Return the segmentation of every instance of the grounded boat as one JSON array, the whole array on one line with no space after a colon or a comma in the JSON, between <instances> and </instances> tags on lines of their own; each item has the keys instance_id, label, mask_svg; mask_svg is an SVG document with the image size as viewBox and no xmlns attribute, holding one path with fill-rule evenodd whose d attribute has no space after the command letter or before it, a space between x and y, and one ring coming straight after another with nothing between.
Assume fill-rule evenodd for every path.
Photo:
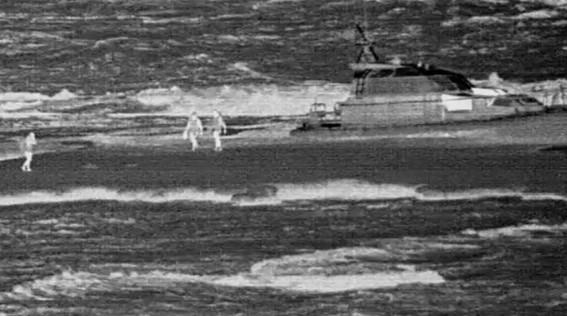
<instances>
[{"instance_id":1,"label":"grounded boat","mask_svg":"<svg viewBox=\"0 0 567 316\"><path fill-rule=\"evenodd\" d=\"M400 61L382 62L374 51L373 44L366 37L362 28L356 25L361 38L356 44L362 48L356 61L349 67L355 72L350 96L330 109L323 104L317 103L311 106L309 116L302 124L303 129L323 127L362 128L402 126L428 124L440 124L459 121L485 120L543 112L546 108L536 99L526 95L508 93L501 89L477 88L463 75L456 72L421 63L404 63Z\"/></svg>"}]
</instances>

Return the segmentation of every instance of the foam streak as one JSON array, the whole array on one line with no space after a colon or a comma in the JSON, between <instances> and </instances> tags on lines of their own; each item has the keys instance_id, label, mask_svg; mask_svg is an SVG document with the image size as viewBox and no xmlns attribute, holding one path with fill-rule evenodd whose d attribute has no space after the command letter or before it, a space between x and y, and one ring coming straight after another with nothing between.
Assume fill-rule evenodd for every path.
<instances>
[{"instance_id":1,"label":"foam streak","mask_svg":"<svg viewBox=\"0 0 567 316\"><path fill-rule=\"evenodd\" d=\"M494 198L504 198L511 197L526 200L548 200L567 201L567 196L555 193L541 193L507 189L475 189L462 191L444 192L432 190L428 191L424 190L424 186L411 186L395 184L377 184L363 181L348 179L336 180L312 183L281 183L268 186L275 187L274 191L266 190L266 195L251 193L248 197L245 192L250 192L244 189L236 189L231 192L224 191L206 190L195 188L184 188L168 190L121 191L114 189L99 187L88 187L78 188L63 192L39 191L24 192L16 194L0 196L0 206L45 203L57 203L96 200L107 201L161 203L181 201L196 202L230 203L235 194L243 195L250 198L232 202L237 205L243 206L258 205L278 205L284 203L298 201L343 200L347 201L368 200L374 200L383 201L405 199L421 201L440 201L475 200Z\"/></svg>"},{"instance_id":2,"label":"foam streak","mask_svg":"<svg viewBox=\"0 0 567 316\"><path fill-rule=\"evenodd\" d=\"M268 288L291 291L314 293L332 293L356 290L362 290L394 287L403 284L439 284L445 281L436 271L417 271L415 266L399 264L397 270L361 270L359 265L364 256L396 258L396 256L383 249L357 247L316 251L310 254L290 255L258 262L251 267L250 272L228 275L200 275L188 274L178 271L172 272L170 267L165 266L158 270L148 271L138 271L141 267L135 265L129 266L133 271L82 272L64 271L59 274L17 285L10 292L0 293L0 301L11 300L50 300L55 296L79 297L91 292L126 290L133 288L169 288L181 283L204 283L210 285L243 288Z\"/></svg>"}]
</instances>

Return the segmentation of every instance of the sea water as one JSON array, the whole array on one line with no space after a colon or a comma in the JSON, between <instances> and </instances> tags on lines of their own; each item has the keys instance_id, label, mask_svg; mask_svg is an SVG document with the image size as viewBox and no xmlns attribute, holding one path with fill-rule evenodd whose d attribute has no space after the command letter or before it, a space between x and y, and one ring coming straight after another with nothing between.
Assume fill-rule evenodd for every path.
<instances>
[{"instance_id":1,"label":"sea water","mask_svg":"<svg viewBox=\"0 0 567 316\"><path fill-rule=\"evenodd\" d=\"M560 193L532 193L510 190L474 190L454 192L427 191L411 186L343 179L313 183L274 183L277 193L248 204L231 201L231 192L202 191L188 188L169 191L120 191L98 188L83 188L60 192L28 192L24 195L2 195L0 228L2 258L0 262L0 313L7 315L55 315L68 314L101 315L375 315L425 313L467 314L473 311L485 314L513 313L558 314L567 307L564 261L566 257L567 207L566 197Z\"/></svg>"}]
</instances>

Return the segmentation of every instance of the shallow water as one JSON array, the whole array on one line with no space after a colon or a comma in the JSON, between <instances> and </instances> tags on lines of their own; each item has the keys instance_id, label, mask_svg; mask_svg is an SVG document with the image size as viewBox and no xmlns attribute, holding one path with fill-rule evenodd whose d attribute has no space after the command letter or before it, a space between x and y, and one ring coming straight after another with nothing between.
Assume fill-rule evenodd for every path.
<instances>
[{"instance_id":1,"label":"shallow water","mask_svg":"<svg viewBox=\"0 0 567 316\"><path fill-rule=\"evenodd\" d=\"M567 11L564 2L543 0L525 1L352 1L258 1L254 0L216 1L145 0L141 1L55 1L5 0L0 5L0 53L1 59L0 130L9 132L67 127L96 130L107 128L183 127L183 117L196 110L200 116L208 116L216 109L229 116L276 116L305 115L313 101L324 102L331 108L336 102L345 100L349 94L352 72L347 65L356 57L354 22L362 20L364 2L368 18L368 36L376 42L376 49L384 62L399 56L406 62L422 62L452 69L474 79L485 79L494 71L506 80L499 84L513 93L525 93L535 97L548 106L565 104L567 97L564 91L565 80L545 81L564 77L567 48L565 37Z\"/></svg>"},{"instance_id":2,"label":"shallow water","mask_svg":"<svg viewBox=\"0 0 567 316\"><path fill-rule=\"evenodd\" d=\"M305 79L348 83L351 76L348 65L355 57L353 23L364 18L362 1L178 1L55 1L5 0L0 5L0 24L4 26L0 36L3 71L0 75L4 83L19 91L38 91L56 93L64 87L70 90L101 93L161 86L199 86L242 83L277 82L283 84ZM484 78L494 70L509 78L533 81L564 76L565 40L565 7L562 1L471 1L451 2L441 1L365 1L369 26L369 33L378 44L378 53L385 59L399 54L405 59L430 63L463 70L468 75Z\"/></svg>"},{"instance_id":3,"label":"shallow water","mask_svg":"<svg viewBox=\"0 0 567 316\"><path fill-rule=\"evenodd\" d=\"M32 174L18 172L18 161L4 161L0 168L12 181L2 182L0 200L0 312L9 315L239 315L409 315L422 314L477 315L521 314L532 315L560 315L567 309L566 279L567 189L565 182L565 154L561 151L543 151L537 146L422 146L412 143L362 141L350 143L294 144L228 148L220 154L205 149L193 154L186 148L95 148L37 156Z\"/></svg>"},{"instance_id":4,"label":"shallow water","mask_svg":"<svg viewBox=\"0 0 567 316\"><path fill-rule=\"evenodd\" d=\"M390 201L379 209L372 208L379 201L305 201L276 206L241 207L222 204L187 202L150 204L142 202L78 202L2 207L2 246L0 312L17 315L77 313L88 315L169 315L188 314L233 315L238 313L260 315L293 315L326 314L335 315L424 314L499 314L504 311L533 314L558 314L567 307L564 267L567 205L564 201L523 201L514 197L473 201L422 202L405 200Z\"/></svg>"},{"instance_id":5,"label":"shallow water","mask_svg":"<svg viewBox=\"0 0 567 316\"><path fill-rule=\"evenodd\" d=\"M204 150L193 154L172 136L191 107L205 113L219 107L227 115L302 115L314 98L330 103L347 95L354 36L352 24L361 11L352 2L294 1L17 1L0 3L0 42L2 93L2 153L0 189L0 315L510 315L564 315L567 309L566 235L567 231L567 162L563 116L515 122L516 127L479 125L470 130L418 131L384 139L352 135L353 142L294 141L279 131L258 145L240 146L248 140L227 139L228 147L221 155ZM406 60L423 60L456 69L479 79L496 70L506 79L528 81L558 78L565 74L565 8L553 1L368 1L369 33L379 44L379 54L388 58L401 53ZM10 145L21 132L45 126L38 134L44 154L35 157L32 173L22 173ZM91 140L104 146L62 152L69 144L88 145ZM274 120L233 118L247 125L270 123ZM269 127L251 135L256 138L269 132ZM142 142L147 148L120 147Z\"/></svg>"}]
</instances>

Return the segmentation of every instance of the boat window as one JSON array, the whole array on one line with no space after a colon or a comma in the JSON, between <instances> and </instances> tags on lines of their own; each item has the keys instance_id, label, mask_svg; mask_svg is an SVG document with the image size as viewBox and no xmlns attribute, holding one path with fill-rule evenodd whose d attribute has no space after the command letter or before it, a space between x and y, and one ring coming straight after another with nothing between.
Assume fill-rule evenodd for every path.
<instances>
[{"instance_id":1,"label":"boat window","mask_svg":"<svg viewBox=\"0 0 567 316\"><path fill-rule=\"evenodd\" d=\"M335 103L333 109L333 110L336 115L340 115L341 113L341 108L339 103Z\"/></svg>"},{"instance_id":2,"label":"boat window","mask_svg":"<svg viewBox=\"0 0 567 316\"><path fill-rule=\"evenodd\" d=\"M366 71L355 71L354 74L354 78L363 78L369 73Z\"/></svg>"},{"instance_id":3,"label":"boat window","mask_svg":"<svg viewBox=\"0 0 567 316\"><path fill-rule=\"evenodd\" d=\"M393 75L394 74L394 70L392 69L381 69L383 70L374 71L370 72L368 76L368 77L373 78L378 78L389 77Z\"/></svg>"},{"instance_id":4,"label":"boat window","mask_svg":"<svg viewBox=\"0 0 567 316\"><path fill-rule=\"evenodd\" d=\"M522 103L527 104L538 104L539 102L538 100L533 97L529 96L522 96L520 100Z\"/></svg>"},{"instance_id":5,"label":"boat window","mask_svg":"<svg viewBox=\"0 0 567 316\"><path fill-rule=\"evenodd\" d=\"M456 74L453 74L448 76L451 81L456 84L459 89L462 90L470 90L473 86L468 79L464 76Z\"/></svg>"},{"instance_id":6,"label":"boat window","mask_svg":"<svg viewBox=\"0 0 567 316\"><path fill-rule=\"evenodd\" d=\"M311 111L316 112L325 111L326 109L326 104L322 103L315 103L311 105Z\"/></svg>"},{"instance_id":7,"label":"boat window","mask_svg":"<svg viewBox=\"0 0 567 316\"><path fill-rule=\"evenodd\" d=\"M493 101L493 106L505 106L503 107L509 106L513 106L513 99L507 98L496 98L494 102Z\"/></svg>"},{"instance_id":8,"label":"boat window","mask_svg":"<svg viewBox=\"0 0 567 316\"><path fill-rule=\"evenodd\" d=\"M397 68L395 72L395 77L418 76L420 75L420 71L414 68L404 67L402 68Z\"/></svg>"},{"instance_id":9,"label":"boat window","mask_svg":"<svg viewBox=\"0 0 567 316\"><path fill-rule=\"evenodd\" d=\"M439 85L425 76L410 76L412 77L378 78L372 78L368 80L364 94L367 95L392 94L415 93L422 93L444 91Z\"/></svg>"},{"instance_id":10,"label":"boat window","mask_svg":"<svg viewBox=\"0 0 567 316\"><path fill-rule=\"evenodd\" d=\"M434 82L440 87L441 91L450 91L463 90L467 90L465 89L467 88L463 89L453 80L449 76L443 75L434 75L426 77L430 80Z\"/></svg>"}]
</instances>

